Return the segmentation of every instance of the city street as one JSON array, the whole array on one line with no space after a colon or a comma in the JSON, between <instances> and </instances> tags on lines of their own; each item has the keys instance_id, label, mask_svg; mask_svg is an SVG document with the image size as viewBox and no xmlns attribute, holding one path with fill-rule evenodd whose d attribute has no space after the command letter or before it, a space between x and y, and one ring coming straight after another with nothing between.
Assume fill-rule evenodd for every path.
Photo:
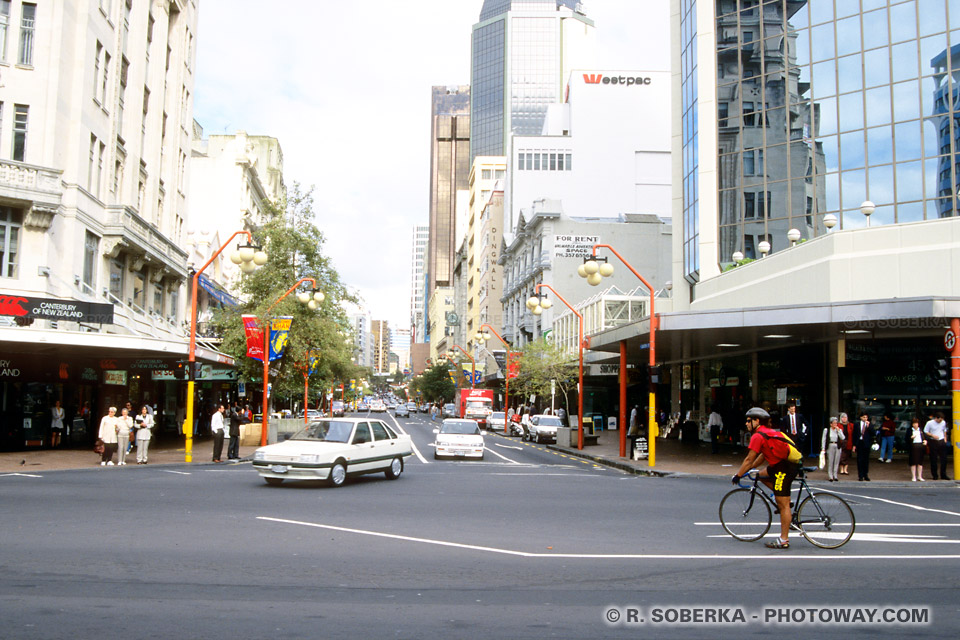
<instances>
[{"instance_id":1,"label":"city street","mask_svg":"<svg viewBox=\"0 0 960 640\"><path fill-rule=\"evenodd\" d=\"M390 414L373 414L411 434L418 453L408 458L403 476L393 483L380 474L353 479L340 489L311 484L266 485L248 465L117 467L0 475L3 553L0 563L0 609L6 638L169 637L384 637L409 638L752 637L787 632L809 635L824 628L777 621L766 609L846 607L927 611L927 623L897 626L896 635L954 638L960 618L956 570L960 556L960 515L955 486L892 489L849 484L838 488L856 511L857 533L842 550L819 550L796 535L788 552L728 538L718 523L717 505L730 486L725 480L690 477L656 478L630 475L511 438L489 434L483 462L432 460L433 423L422 413L397 422ZM681 610L721 609L720 617L745 615L743 622L680 624ZM891 624L840 623L844 637L875 637ZM632 608L643 623L627 624Z\"/></svg>"}]
</instances>

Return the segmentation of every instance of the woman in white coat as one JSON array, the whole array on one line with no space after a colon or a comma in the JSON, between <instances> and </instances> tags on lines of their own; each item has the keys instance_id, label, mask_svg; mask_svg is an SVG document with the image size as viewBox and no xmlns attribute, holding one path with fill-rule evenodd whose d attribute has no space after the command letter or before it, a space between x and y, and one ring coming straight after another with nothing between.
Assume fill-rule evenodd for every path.
<instances>
[{"instance_id":1,"label":"woman in white coat","mask_svg":"<svg viewBox=\"0 0 960 640\"><path fill-rule=\"evenodd\" d=\"M127 465L125 460L130 437L130 433L133 427L133 419L129 414L128 409L125 407L121 409L121 416L116 419L117 428L118 454L118 465Z\"/></svg>"},{"instance_id":2,"label":"woman in white coat","mask_svg":"<svg viewBox=\"0 0 960 640\"><path fill-rule=\"evenodd\" d=\"M826 461L826 468L828 476L828 480L834 482L838 481L838 469L840 465L841 451L845 438L845 434L839 423L837 418L830 418L830 424L828 428L823 431L821 452L825 453Z\"/></svg>"},{"instance_id":3,"label":"woman in white coat","mask_svg":"<svg viewBox=\"0 0 960 640\"><path fill-rule=\"evenodd\" d=\"M113 456L117 449L118 438L117 435L117 424L116 407L109 407L107 415L102 418L99 429L98 436L100 440L104 443L104 450L101 455L100 466L113 465Z\"/></svg>"},{"instance_id":4,"label":"woman in white coat","mask_svg":"<svg viewBox=\"0 0 960 640\"><path fill-rule=\"evenodd\" d=\"M147 464L148 460L148 450L152 434L151 430L154 424L154 419L153 415L149 413L146 404L142 409L140 414L136 418L137 429L136 436L137 451L136 458L138 464Z\"/></svg>"}]
</instances>

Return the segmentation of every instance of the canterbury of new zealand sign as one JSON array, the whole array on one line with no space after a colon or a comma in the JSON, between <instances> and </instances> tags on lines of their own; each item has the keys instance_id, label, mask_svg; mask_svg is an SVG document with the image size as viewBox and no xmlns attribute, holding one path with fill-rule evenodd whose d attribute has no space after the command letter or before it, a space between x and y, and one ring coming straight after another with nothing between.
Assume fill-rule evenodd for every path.
<instances>
[{"instance_id":1,"label":"canterbury of new zealand sign","mask_svg":"<svg viewBox=\"0 0 960 640\"><path fill-rule=\"evenodd\" d=\"M113 305L72 300L51 299L26 296L4 294L0 293L0 315L26 318L89 323L112 324L114 320L114 314Z\"/></svg>"}]
</instances>

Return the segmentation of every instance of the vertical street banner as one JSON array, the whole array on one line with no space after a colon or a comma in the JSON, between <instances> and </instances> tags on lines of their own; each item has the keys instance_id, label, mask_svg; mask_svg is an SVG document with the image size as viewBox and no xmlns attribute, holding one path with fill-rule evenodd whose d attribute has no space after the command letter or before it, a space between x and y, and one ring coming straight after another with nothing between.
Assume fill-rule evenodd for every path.
<instances>
[{"instance_id":1,"label":"vertical street banner","mask_svg":"<svg viewBox=\"0 0 960 640\"><path fill-rule=\"evenodd\" d=\"M247 356L256 360L263 361L263 335L256 316L244 314L242 317L247 343Z\"/></svg>"},{"instance_id":2,"label":"vertical street banner","mask_svg":"<svg viewBox=\"0 0 960 640\"><path fill-rule=\"evenodd\" d=\"M511 352L511 359L508 374L508 378L517 378L519 374L520 364L519 360L522 356L522 352Z\"/></svg>"},{"instance_id":3,"label":"vertical street banner","mask_svg":"<svg viewBox=\"0 0 960 640\"><path fill-rule=\"evenodd\" d=\"M309 362L308 375L313 375L315 372L320 360L319 355L309 354Z\"/></svg>"},{"instance_id":4,"label":"vertical street banner","mask_svg":"<svg viewBox=\"0 0 960 640\"><path fill-rule=\"evenodd\" d=\"M271 362L282 357L283 353L288 341L289 333L293 317L291 316L283 316L271 319L270 350L269 358Z\"/></svg>"}]
</instances>

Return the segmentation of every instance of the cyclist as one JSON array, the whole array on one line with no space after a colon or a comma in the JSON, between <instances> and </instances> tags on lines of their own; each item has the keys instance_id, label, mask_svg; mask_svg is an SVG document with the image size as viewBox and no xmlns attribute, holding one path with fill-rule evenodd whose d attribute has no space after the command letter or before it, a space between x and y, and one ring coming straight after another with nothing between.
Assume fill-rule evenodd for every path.
<instances>
[{"instance_id":1,"label":"cyclist","mask_svg":"<svg viewBox=\"0 0 960 640\"><path fill-rule=\"evenodd\" d=\"M792 482L799 472L802 456L791 439L779 431L770 428L764 425L769 420L769 414L761 408L756 407L746 411L746 427L751 436L746 457L740 468L732 478L732 484L738 485L742 476L750 470L760 466L765 460L769 466L759 472L759 480L773 490L781 523L781 532L778 540L766 543L767 547L777 549L789 549L789 532L791 525L791 514L790 495Z\"/></svg>"}]
</instances>

